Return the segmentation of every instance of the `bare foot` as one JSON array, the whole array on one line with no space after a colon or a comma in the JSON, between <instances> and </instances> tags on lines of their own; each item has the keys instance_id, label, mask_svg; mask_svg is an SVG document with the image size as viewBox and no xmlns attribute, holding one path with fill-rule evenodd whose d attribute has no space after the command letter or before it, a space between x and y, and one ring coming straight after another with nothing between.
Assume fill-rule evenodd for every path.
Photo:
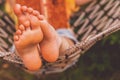
<instances>
[{"instance_id":1,"label":"bare foot","mask_svg":"<svg viewBox=\"0 0 120 80\"><path fill-rule=\"evenodd\" d=\"M28 69L32 71L38 70L41 66L42 65L41 60L39 54L38 47L38 43L43 39L43 35L39 25L35 24L33 25L32 23L32 26L36 25L35 26L35 27L31 29L30 24L29 18L27 14L22 12L21 7L20 5L16 5L14 9L15 12L18 18L19 22L19 24L24 24L19 26L17 31L16 32L15 36L14 37L14 42L17 50L19 54L23 61L23 62ZM25 10L25 6L23 9Z\"/></svg>"},{"instance_id":2,"label":"bare foot","mask_svg":"<svg viewBox=\"0 0 120 80\"><path fill-rule=\"evenodd\" d=\"M50 25L46 20L42 20L41 22L40 20L40 26L42 30L43 34L43 39L41 43L40 41L40 46L43 58L47 61L50 62L54 62L58 59L60 50L61 42L61 37L58 35L53 27L53 26Z\"/></svg>"},{"instance_id":3,"label":"bare foot","mask_svg":"<svg viewBox=\"0 0 120 80\"><path fill-rule=\"evenodd\" d=\"M17 50L19 54L23 61L23 62L28 69L32 71L38 70L41 66L42 65L38 50L37 46L38 42L34 41L34 38L35 34L37 38L38 37L39 37L41 36L37 36L36 33L38 32L36 31L32 31L30 28L25 30L25 27L22 25L20 25L18 30L17 30L15 35L14 38L14 42Z\"/></svg>"},{"instance_id":4,"label":"bare foot","mask_svg":"<svg viewBox=\"0 0 120 80\"><path fill-rule=\"evenodd\" d=\"M31 8L27 8L28 13L29 11L30 17L29 19L33 29L34 27L38 26L36 24L40 25L40 26L42 30L43 35L43 39L40 43L40 48L42 55L42 56L46 61L50 62L54 62L58 59L60 51L60 49L62 42L62 38L58 35L53 27L54 26L52 26L44 19L43 18L41 14L40 16L37 11L36 11ZM38 20L39 19L37 18L42 19L44 20ZM69 48L67 47L63 49ZM41 34L41 33L42 32L38 33Z\"/></svg>"},{"instance_id":5,"label":"bare foot","mask_svg":"<svg viewBox=\"0 0 120 80\"><path fill-rule=\"evenodd\" d=\"M42 56L45 60L49 62L53 62L57 60L59 56L59 51L61 43L61 37L59 37L54 28L44 19L43 20L44 17L43 16L38 13L40 12L36 12L38 11L31 9L33 8L29 8L25 7L27 8L22 7L22 9L24 12L28 11L29 15L29 19L31 26L32 29L36 28L34 29L41 28L42 29L43 37L43 39L40 43L40 47L42 55ZM41 34L41 30L39 34L40 36Z\"/></svg>"}]
</instances>

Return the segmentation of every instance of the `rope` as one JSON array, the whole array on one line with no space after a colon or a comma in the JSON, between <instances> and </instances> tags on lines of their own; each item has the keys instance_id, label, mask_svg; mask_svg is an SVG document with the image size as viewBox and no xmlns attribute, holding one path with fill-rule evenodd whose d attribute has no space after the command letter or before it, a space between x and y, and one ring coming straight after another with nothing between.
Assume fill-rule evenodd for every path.
<instances>
[{"instance_id":1,"label":"rope","mask_svg":"<svg viewBox=\"0 0 120 80\"><path fill-rule=\"evenodd\" d=\"M102 39L119 30L120 30L120 0L95 0L89 4L85 9L81 9L80 13L79 14L78 18L74 23L72 27L72 28L76 35L75 35L76 37L80 42L71 47L63 52L65 54L64 56L60 56L58 60L57 61L53 63L49 63L45 62L42 67L38 73L39 74L46 74L62 72L72 66L77 62L80 55L84 53L92 46L98 41ZM0 31L0 57L1 58L8 61L13 63L16 64L22 64L23 66L23 63L19 56L18 56L16 52L10 52L9 49L10 45L6 43L13 43L12 39L7 32L13 33L16 30L12 27L15 25L9 21L10 19L5 17L7 17L7 15L4 17L2 17L3 21L1 20L0 19L0 23L7 27L5 28L2 27L4 26L0 26L1 27ZM8 22L10 24L8 25L4 25L4 22ZM2 13L0 9L0 15L4 15L3 12ZM8 39L7 41L3 40L5 39ZM11 25L10 26L10 27L7 26ZM5 44L3 45L1 45L1 44ZM2 36L5 35L7 36ZM8 38L9 36L9 39Z\"/></svg>"}]
</instances>

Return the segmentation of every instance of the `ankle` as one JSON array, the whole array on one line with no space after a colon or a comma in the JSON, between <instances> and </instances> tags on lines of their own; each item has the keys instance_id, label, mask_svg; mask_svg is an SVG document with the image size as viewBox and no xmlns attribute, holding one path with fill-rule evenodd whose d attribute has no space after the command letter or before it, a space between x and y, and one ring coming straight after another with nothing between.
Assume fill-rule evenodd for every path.
<instances>
[{"instance_id":1,"label":"ankle","mask_svg":"<svg viewBox=\"0 0 120 80\"><path fill-rule=\"evenodd\" d=\"M65 54L62 53L67 49L71 47L73 44L74 46L74 42L68 38L64 37L61 37L61 43L59 51L61 56Z\"/></svg>"}]
</instances>

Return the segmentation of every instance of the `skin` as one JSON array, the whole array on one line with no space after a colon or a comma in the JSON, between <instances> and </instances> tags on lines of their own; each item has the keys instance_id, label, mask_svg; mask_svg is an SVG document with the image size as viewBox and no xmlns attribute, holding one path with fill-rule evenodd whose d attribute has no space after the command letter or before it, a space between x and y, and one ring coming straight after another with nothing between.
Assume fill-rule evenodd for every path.
<instances>
[{"instance_id":1,"label":"skin","mask_svg":"<svg viewBox=\"0 0 120 80\"><path fill-rule=\"evenodd\" d=\"M75 0L76 5L81 6L86 4L87 3L91 2L93 0Z\"/></svg>"},{"instance_id":2,"label":"skin","mask_svg":"<svg viewBox=\"0 0 120 80\"><path fill-rule=\"evenodd\" d=\"M41 54L44 59L49 62L53 62L56 61L59 55L59 50L61 42L61 38L58 35L53 27L44 19L43 19L44 17L42 16L36 11L31 8L27 8L26 6L21 6L18 4L16 5L15 6L14 11L18 18L19 24L23 24L18 26L18 30L16 32L14 36L14 43L18 52L18 53L22 59L23 61L23 62L28 69L32 71L36 71L37 70L41 67L42 63L40 58L39 53L41 51L42 54ZM38 43L40 46L41 50L39 50L38 49Z\"/></svg>"},{"instance_id":3,"label":"skin","mask_svg":"<svg viewBox=\"0 0 120 80\"><path fill-rule=\"evenodd\" d=\"M35 21L33 18L30 17L33 16L33 15L31 15L30 16L29 20L33 20L31 21L33 22L30 21L31 25L32 24L40 24L40 27L42 31L43 35L43 39L40 43L39 41L41 52L41 54L44 59L49 62L55 62L57 59L59 55L59 50L61 43L61 37L59 37L54 28L52 27L54 26L52 26L42 17L43 20L40 20L39 16L40 18L40 14L36 11L31 8L27 8L26 6L26 11L24 8L24 12L27 11L29 12L27 13L33 13L34 15L34 16L34 17L39 18L39 21ZM41 33L38 34L41 35ZM35 26L37 25L33 25Z\"/></svg>"},{"instance_id":4,"label":"skin","mask_svg":"<svg viewBox=\"0 0 120 80\"><path fill-rule=\"evenodd\" d=\"M14 9L14 11L18 18L19 24L23 24L18 26L18 30L16 32L14 36L14 43L18 52L18 53L22 59L23 61L23 62L28 69L32 71L38 70L41 66L42 64L39 54L38 47L38 43L42 41L43 37L43 34L40 27L40 24L38 23L39 19L33 16L30 18L33 18L29 20L29 16L31 15L23 13L22 10L21 6L17 4ZM35 24L30 24L34 22L33 21L37 21L36 22ZM33 37L35 36L36 38ZM24 11L24 8L23 9Z\"/></svg>"},{"instance_id":5,"label":"skin","mask_svg":"<svg viewBox=\"0 0 120 80\"><path fill-rule=\"evenodd\" d=\"M45 20L43 16L39 14L40 13L36 11L31 8L27 8L26 6L21 6L18 4L16 4L14 8L14 11L18 19L19 24L18 27L18 28L14 36L14 43L18 52L18 53L23 61L23 62L27 68L31 71L35 71L39 69L42 65L42 62L40 57L42 56L46 61L50 62L54 62L58 59L59 55L65 55L61 53L73 44L74 46L74 43L69 39L64 37L60 37L56 32L52 25L51 25ZM79 5L84 4L92 0L86 0L86 2L83 1L81 0L75 0L81 2L82 3L77 5ZM38 50L38 45L40 46L40 50ZM59 54L60 53L62 54Z\"/></svg>"}]
</instances>

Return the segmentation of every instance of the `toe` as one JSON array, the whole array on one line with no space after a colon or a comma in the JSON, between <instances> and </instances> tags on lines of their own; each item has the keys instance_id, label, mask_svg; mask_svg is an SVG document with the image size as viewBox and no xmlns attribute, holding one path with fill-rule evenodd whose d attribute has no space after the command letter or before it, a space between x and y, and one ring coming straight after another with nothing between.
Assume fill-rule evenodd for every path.
<instances>
[{"instance_id":1,"label":"toe","mask_svg":"<svg viewBox=\"0 0 120 80\"><path fill-rule=\"evenodd\" d=\"M29 14L30 12L30 15L33 11L33 9L32 8L28 8L27 10Z\"/></svg>"},{"instance_id":2,"label":"toe","mask_svg":"<svg viewBox=\"0 0 120 80\"><path fill-rule=\"evenodd\" d=\"M22 6L18 4L16 4L14 8L14 11L18 18L19 24L22 24L26 27L30 26L30 23L26 14L25 11L27 11L27 7L26 6Z\"/></svg>"},{"instance_id":3,"label":"toe","mask_svg":"<svg viewBox=\"0 0 120 80\"><path fill-rule=\"evenodd\" d=\"M24 13L25 12L27 11L27 6L22 6L21 9Z\"/></svg>"},{"instance_id":4,"label":"toe","mask_svg":"<svg viewBox=\"0 0 120 80\"><path fill-rule=\"evenodd\" d=\"M30 26L30 23L27 16L27 12L26 14L28 8L25 6L21 6L20 4L16 4L14 8L14 11L18 18L19 24L22 24L26 27ZM30 9L30 11L31 11L31 10Z\"/></svg>"},{"instance_id":5,"label":"toe","mask_svg":"<svg viewBox=\"0 0 120 80\"><path fill-rule=\"evenodd\" d=\"M25 26L25 30L31 30L30 22L28 21L25 22L27 23L23 26Z\"/></svg>"},{"instance_id":6,"label":"toe","mask_svg":"<svg viewBox=\"0 0 120 80\"><path fill-rule=\"evenodd\" d=\"M16 32L16 35L21 35L22 33L22 32L19 28Z\"/></svg>"},{"instance_id":7,"label":"toe","mask_svg":"<svg viewBox=\"0 0 120 80\"><path fill-rule=\"evenodd\" d=\"M33 29L39 28L40 26L39 19L35 16L31 14L29 18L31 27Z\"/></svg>"},{"instance_id":8,"label":"toe","mask_svg":"<svg viewBox=\"0 0 120 80\"><path fill-rule=\"evenodd\" d=\"M24 22L24 25L26 28L30 27L30 22L28 20Z\"/></svg>"},{"instance_id":9,"label":"toe","mask_svg":"<svg viewBox=\"0 0 120 80\"><path fill-rule=\"evenodd\" d=\"M18 41L19 39L18 35L14 35L14 41Z\"/></svg>"},{"instance_id":10,"label":"toe","mask_svg":"<svg viewBox=\"0 0 120 80\"><path fill-rule=\"evenodd\" d=\"M40 15L38 11L34 10L33 13L33 15L37 16Z\"/></svg>"},{"instance_id":11,"label":"toe","mask_svg":"<svg viewBox=\"0 0 120 80\"><path fill-rule=\"evenodd\" d=\"M25 31L25 27L22 25L20 25L19 28L21 31Z\"/></svg>"},{"instance_id":12,"label":"toe","mask_svg":"<svg viewBox=\"0 0 120 80\"><path fill-rule=\"evenodd\" d=\"M43 20L44 18L44 16L42 15L37 15L37 16L39 20Z\"/></svg>"},{"instance_id":13,"label":"toe","mask_svg":"<svg viewBox=\"0 0 120 80\"><path fill-rule=\"evenodd\" d=\"M20 4L16 4L14 8L14 11L17 16L18 16L22 14L21 9L21 5Z\"/></svg>"}]
</instances>

